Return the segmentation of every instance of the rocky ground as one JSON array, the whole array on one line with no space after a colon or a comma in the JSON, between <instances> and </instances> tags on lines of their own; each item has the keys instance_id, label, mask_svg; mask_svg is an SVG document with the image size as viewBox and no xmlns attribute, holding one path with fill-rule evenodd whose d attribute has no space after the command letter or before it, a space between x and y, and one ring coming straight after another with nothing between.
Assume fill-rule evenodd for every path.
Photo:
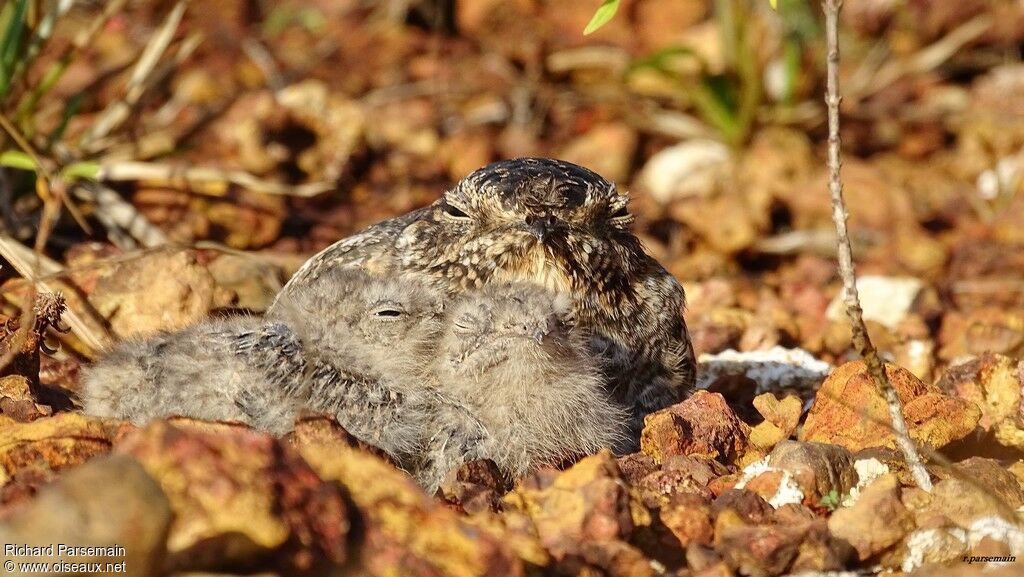
<instances>
[{"instance_id":1,"label":"rocky ground","mask_svg":"<svg viewBox=\"0 0 1024 577\"><path fill-rule=\"evenodd\" d=\"M1019 59L1024 19L1019 3L999 0L846 3L842 20L844 177L865 314L936 486L930 493L915 487L895 446L885 406L851 350L849 328L839 304L830 208L825 186L821 20L816 4L781 0L778 13L759 3L688 0L634 0L593 37L580 34L598 3L464 0L448 11L444 2L193 2L168 38L168 49L116 131L86 146L83 137L126 93L137 58L169 18L171 3L144 1L122 5L85 44L75 37L101 8L90 3L69 12L0 108L45 158L89 160L104 167L100 180L123 204L74 188L41 248L46 287L63 291L66 307L44 295L33 301L21 276L32 267L31 246L52 205L25 170L0 163L6 366L0 384L0 538L4 543L119 545L126 551L67 560L124 563L129 575L777 575L826 571L1020 575L1024 554L1020 509L1024 504L1024 234L1024 68ZM365 225L428 203L455 180L493 159L525 155L552 155L589 166L628 189L644 245L684 283L689 297L687 317L701 361L701 392L647 419L640 453L617 458L605 452L507 485L488 462L472 463L451 476L438 497L426 496L371 448L361 446L331 421L310 414L280 441L235 425L173 419L143 428L85 417L77 409L78 370L106 343L182 326L224 311L262 312L290 273L311 253ZM17 113L56 61L74 55L28 121ZM34 301L37 319L22 326L21 310ZM732 7L735 28L721 14Z\"/></svg>"}]
</instances>

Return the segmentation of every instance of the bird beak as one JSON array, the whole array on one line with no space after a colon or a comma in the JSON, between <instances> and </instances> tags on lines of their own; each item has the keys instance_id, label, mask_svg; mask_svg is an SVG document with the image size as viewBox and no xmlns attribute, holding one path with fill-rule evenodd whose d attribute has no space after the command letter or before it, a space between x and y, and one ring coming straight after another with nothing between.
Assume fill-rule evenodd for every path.
<instances>
[{"instance_id":1,"label":"bird beak","mask_svg":"<svg viewBox=\"0 0 1024 577\"><path fill-rule=\"evenodd\" d=\"M533 234L542 243L550 234L557 224L557 220L555 216L551 215L536 216L530 215L525 219L525 226L526 230Z\"/></svg>"}]
</instances>

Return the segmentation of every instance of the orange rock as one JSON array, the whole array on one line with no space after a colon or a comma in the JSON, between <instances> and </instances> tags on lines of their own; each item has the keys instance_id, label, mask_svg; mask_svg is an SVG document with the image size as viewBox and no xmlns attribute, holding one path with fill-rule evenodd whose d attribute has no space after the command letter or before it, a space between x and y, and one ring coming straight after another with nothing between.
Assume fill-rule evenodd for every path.
<instances>
[{"instance_id":1,"label":"orange rock","mask_svg":"<svg viewBox=\"0 0 1024 577\"><path fill-rule=\"evenodd\" d=\"M1024 386L1024 364L1012 358L997 354L987 353L978 358L951 368L940 379L939 386L980 407L982 415L978 425L987 431L994 431L996 440L1002 445L1010 447L1024 448L1024 428L1021 423L1019 410Z\"/></svg>"},{"instance_id":2,"label":"orange rock","mask_svg":"<svg viewBox=\"0 0 1024 577\"><path fill-rule=\"evenodd\" d=\"M871 447L883 447L896 448L895 437L891 430L888 408L884 399L867 371L864 361L854 361L836 368L821 386L799 436L802 441L836 444L853 451ZM981 413L977 406L964 400L946 395L937 386L925 384L906 369L893 365L886 365L886 372L902 403L904 415L912 437L915 441L936 449L962 438L974 430L978 423Z\"/></svg>"},{"instance_id":3,"label":"orange rock","mask_svg":"<svg viewBox=\"0 0 1024 577\"><path fill-rule=\"evenodd\" d=\"M723 395L699 391L687 400L649 415L645 419L645 426L641 436L641 450L659 462L675 455L689 455L709 457L724 463L730 463L743 453L748 443L749 427L739 419L726 403Z\"/></svg>"}]
</instances>

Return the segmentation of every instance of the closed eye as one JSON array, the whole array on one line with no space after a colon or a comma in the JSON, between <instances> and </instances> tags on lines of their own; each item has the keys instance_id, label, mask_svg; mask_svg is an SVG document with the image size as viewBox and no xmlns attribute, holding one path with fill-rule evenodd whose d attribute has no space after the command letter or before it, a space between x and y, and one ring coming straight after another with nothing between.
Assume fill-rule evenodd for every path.
<instances>
[{"instance_id":1,"label":"closed eye","mask_svg":"<svg viewBox=\"0 0 1024 577\"><path fill-rule=\"evenodd\" d=\"M617 210L610 215L611 220L612 219L625 218L630 216L627 206L623 206Z\"/></svg>"},{"instance_id":2,"label":"closed eye","mask_svg":"<svg viewBox=\"0 0 1024 577\"><path fill-rule=\"evenodd\" d=\"M464 211L457 207L449 203L445 203L444 207L444 211L448 216L459 219L469 219L469 217Z\"/></svg>"},{"instance_id":3,"label":"closed eye","mask_svg":"<svg viewBox=\"0 0 1024 577\"><path fill-rule=\"evenodd\" d=\"M382 306L372 311L373 318L384 320L392 320L400 317L405 313L402 310L393 306Z\"/></svg>"}]
</instances>

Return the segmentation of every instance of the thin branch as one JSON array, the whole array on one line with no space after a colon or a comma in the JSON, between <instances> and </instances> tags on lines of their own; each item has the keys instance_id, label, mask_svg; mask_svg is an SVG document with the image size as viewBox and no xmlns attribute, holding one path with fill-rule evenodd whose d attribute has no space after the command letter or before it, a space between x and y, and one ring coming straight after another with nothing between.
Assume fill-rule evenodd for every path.
<instances>
[{"instance_id":1,"label":"thin branch","mask_svg":"<svg viewBox=\"0 0 1024 577\"><path fill-rule=\"evenodd\" d=\"M857 291L851 244L847 230L848 215L843 196L841 176L841 155L839 121L839 109L841 98L839 92L839 66L838 17L843 0L823 0L827 48L827 86L826 101L829 128L828 151L829 188L833 210L833 218L838 238L837 247L840 273L844 289L844 299L851 324L853 345L864 359L869 373L884 396L887 402L897 443L918 486L925 491L931 491L932 485L916 447L910 437L897 393L890 383L883 364L868 335Z\"/></svg>"},{"instance_id":2,"label":"thin branch","mask_svg":"<svg viewBox=\"0 0 1024 577\"><path fill-rule=\"evenodd\" d=\"M247 172L239 170L227 170L203 167L178 167L153 163L124 161L126 162L103 163L96 179L106 181L145 181L175 188L190 189L194 188L198 192L205 192L210 184L232 184L253 192L265 194L302 197L313 197L333 189L335 185L329 182L317 182L292 186L260 179Z\"/></svg>"}]
</instances>

